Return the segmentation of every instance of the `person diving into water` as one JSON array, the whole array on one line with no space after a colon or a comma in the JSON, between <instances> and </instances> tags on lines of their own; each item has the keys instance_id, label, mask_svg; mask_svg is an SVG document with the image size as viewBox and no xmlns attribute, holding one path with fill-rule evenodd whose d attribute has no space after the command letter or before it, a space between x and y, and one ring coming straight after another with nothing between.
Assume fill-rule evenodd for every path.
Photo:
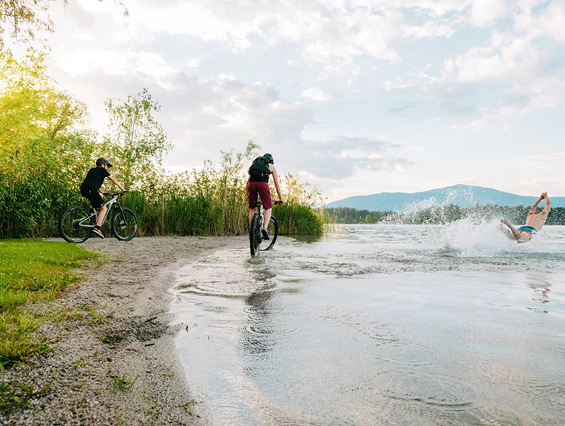
<instances>
[{"instance_id":1,"label":"person diving into water","mask_svg":"<svg viewBox=\"0 0 565 426\"><path fill-rule=\"evenodd\" d=\"M505 232L510 238L515 240L519 243L529 242L537 232L541 230L545 223L549 212L551 208L551 202L546 192L543 192L537 201L533 205L529 211L526 220L526 224L516 229L507 219L501 219L501 222L509 228L510 232ZM546 203L544 208L541 212L537 213L536 212L538 205L544 198Z\"/></svg>"}]
</instances>

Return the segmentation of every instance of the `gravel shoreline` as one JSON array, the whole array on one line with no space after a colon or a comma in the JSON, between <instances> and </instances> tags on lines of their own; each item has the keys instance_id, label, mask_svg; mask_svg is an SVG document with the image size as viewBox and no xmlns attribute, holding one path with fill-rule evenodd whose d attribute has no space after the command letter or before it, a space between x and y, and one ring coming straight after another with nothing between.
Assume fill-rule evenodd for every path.
<instances>
[{"instance_id":1,"label":"gravel shoreline","mask_svg":"<svg viewBox=\"0 0 565 426\"><path fill-rule=\"evenodd\" d=\"M175 270L221 247L245 247L246 236L226 237L159 237L135 238L129 242L120 242L110 237L104 240L90 239L81 245L86 249L104 254L104 263L94 260L80 270L89 278L72 287L50 305L37 305L32 309L66 312L66 319L58 323L48 322L39 332L47 337L53 350L47 355L34 358L24 366L15 366L6 370L0 384L12 387L22 393L18 383L28 386L31 408L17 411L0 419L1 425L203 425L207 423L199 414L199 401L193 401L173 342L180 326L173 328L168 310L172 295L166 291L172 286ZM135 380L130 390L115 391L115 382L125 384Z\"/></svg>"}]
</instances>

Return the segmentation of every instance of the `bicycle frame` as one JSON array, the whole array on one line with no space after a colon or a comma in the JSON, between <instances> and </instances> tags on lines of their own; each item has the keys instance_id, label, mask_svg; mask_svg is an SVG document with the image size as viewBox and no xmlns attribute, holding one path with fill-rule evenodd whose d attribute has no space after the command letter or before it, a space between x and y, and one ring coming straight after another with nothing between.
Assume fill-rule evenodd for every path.
<instances>
[{"instance_id":1,"label":"bicycle frame","mask_svg":"<svg viewBox=\"0 0 565 426\"><path fill-rule=\"evenodd\" d=\"M257 202L257 206L256 208L257 214L260 220L260 224L262 228L264 225L264 216L265 210L263 205L260 199L258 199Z\"/></svg>"},{"instance_id":2,"label":"bicycle frame","mask_svg":"<svg viewBox=\"0 0 565 426\"><path fill-rule=\"evenodd\" d=\"M126 207L122 207L118 200L122 193L103 193L102 196L111 196L111 199L103 203L104 210L103 214L93 208L88 209L83 205L70 206L59 218L59 230L63 238L67 241L73 243L81 243L87 240L91 234L98 218L100 219L102 225L108 220L113 235L120 241L129 241L134 237L137 232L138 226L138 221L134 212L130 209Z\"/></svg>"},{"instance_id":3,"label":"bicycle frame","mask_svg":"<svg viewBox=\"0 0 565 426\"><path fill-rule=\"evenodd\" d=\"M118 200L118 198L121 193L103 193L103 195L108 196L112 196L112 198L103 204L107 209L102 222L102 226L105 223L106 219L109 215L110 211L112 210L112 206L116 205L116 209L117 208L121 210L121 206ZM93 218L95 223L99 211L94 210L89 216L81 220L78 225L82 227L93 228L96 226L91 224Z\"/></svg>"},{"instance_id":4,"label":"bicycle frame","mask_svg":"<svg viewBox=\"0 0 565 426\"><path fill-rule=\"evenodd\" d=\"M258 197L256 203L257 204L256 211L259 218L260 218L260 222L261 226L264 226L264 218L265 210L262 202L260 198L261 197ZM282 203L282 202L277 201L273 201L273 205L283 204Z\"/></svg>"},{"instance_id":5,"label":"bicycle frame","mask_svg":"<svg viewBox=\"0 0 565 426\"><path fill-rule=\"evenodd\" d=\"M278 232L278 224L276 218L271 215L270 218L269 223L265 224L265 209L261 200L258 197L256 207L256 211L253 215L253 217L249 225L249 234L251 255L254 256L260 251L266 251L271 249L277 240ZM269 228L273 225L272 231L273 231L268 240L270 240L265 248L260 248L260 245L264 242L261 229L268 226ZM274 204L280 204L280 202L275 201Z\"/></svg>"}]
</instances>

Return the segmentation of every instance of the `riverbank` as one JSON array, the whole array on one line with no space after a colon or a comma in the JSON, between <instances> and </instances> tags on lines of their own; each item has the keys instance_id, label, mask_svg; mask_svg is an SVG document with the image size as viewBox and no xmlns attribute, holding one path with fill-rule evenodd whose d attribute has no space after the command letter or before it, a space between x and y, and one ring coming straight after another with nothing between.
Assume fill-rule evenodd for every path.
<instances>
[{"instance_id":1,"label":"riverbank","mask_svg":"<svg viewBox=\"0 0 565 426\"><path fill-rule=\"evenodd\" d=\"M40 331L50 343L53 350L50 354L30 360L27 364L7 369L0 382L4 389L11 388L13 396L26 403L28 407L0 417L3 425L113 425L117 424L136 425L166 424L171 425L198 425L204 423L198 413L198 401L192 398L174 346L174 338L178 329L169 325L172 319L167 310L172 297L167 291L170 287L176 270L221 247L245 247L246 236L234 237L163 237L137 238L125 244L110 238L104 240L90 239L82 245L85 249L101 253L105 258L104 263L94 260L86 265L82 272L89 278L70 289L49 305L37 305L32 308L52 312L55 320L44 325Z\"/></svg>"}]
</instances>

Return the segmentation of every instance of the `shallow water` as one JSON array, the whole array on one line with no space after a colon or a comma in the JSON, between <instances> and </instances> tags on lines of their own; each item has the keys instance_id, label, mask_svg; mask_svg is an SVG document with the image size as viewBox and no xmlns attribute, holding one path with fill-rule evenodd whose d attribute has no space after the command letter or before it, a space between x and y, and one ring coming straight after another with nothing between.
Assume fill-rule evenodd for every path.
<instances>
[{"instance_id":1,"label":"shallow water","mask_svg":"<svg viewBox=\"0 0 565 426\"><path fill-rule=\"evenodd\" d=\"M281 238L273 250L251 259L246 246L238 250L221 250L179 271L172 308L185 329L178 335L177 344L189 383L207 423L218 425L414 425L502 424L507 425L565 425L565 227L546 227L527 245L508 240L491 222L477 226L463 222L445 226L359 225L338 226L316 240Z\"/></svg>"}]
</instances>

